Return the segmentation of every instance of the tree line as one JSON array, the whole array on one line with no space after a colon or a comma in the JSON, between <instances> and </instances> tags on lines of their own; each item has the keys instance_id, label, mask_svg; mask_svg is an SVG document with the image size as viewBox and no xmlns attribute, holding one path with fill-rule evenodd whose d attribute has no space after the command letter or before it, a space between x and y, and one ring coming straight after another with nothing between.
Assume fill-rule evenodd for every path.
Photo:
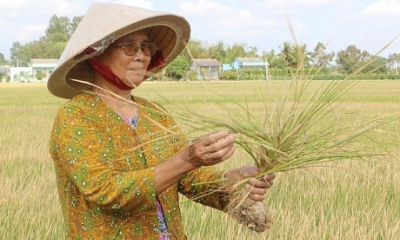
<instances>
[{"instance_id":1,"label":"tree line","mask_svg":"<svg viewBox=\"0 0 400 240\"><path fill-rule=\"evenodd\" d=\"M345 49L336 52L326 52L326 46L320 42L316 45L312 51L309 51L306 44L299 44L286 41L279 47L279 51L275 52L274 50L264 51L259 55L257 47L247 45L246 43L238 43L231 46L225 43L221 40L216 43L211 44L206 41L191 39L188 44L186 49L165 69L164 73L169 77L179 79L183 77L188 71L192 59L207 58L217 59L221 64L226 63L231 63L236 57L256 57L268 62L271 72L277 74L288 75L298 69L318 69L319 72L326 74L350 74L355 72L362 66L368 65L362 69L360 73L389 74L399 74L400 60L400 53L391 53L388 58L372 55L368 51L359 49L354 45L350 45ZM13 42L10 52L10 59L6 60L1 52L0 55L0 64L7 64L11 66L28 66L32 58L59 58L68 41L78 24L81 20L83 16L78 16L71 19L66 16L58 16L54 14L49 20L49 24L44 35L37 40L22 44L19 41Z\"/></svg>"}]
</instances>

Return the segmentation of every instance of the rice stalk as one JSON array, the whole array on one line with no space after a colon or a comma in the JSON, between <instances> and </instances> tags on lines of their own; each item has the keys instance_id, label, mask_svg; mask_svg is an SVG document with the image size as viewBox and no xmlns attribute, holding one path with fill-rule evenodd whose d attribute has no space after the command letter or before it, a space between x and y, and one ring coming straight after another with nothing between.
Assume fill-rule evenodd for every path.
<instances>
[{"instance_id":1,"label":"rice stalk","mask_svg":"<svg viewBox=\"0 0 400 240\"><path fill-rule=\"evenodd\" d=\"M221 104L219 109L226 112L226 115L209 117L187 107L176 107L181 110L174 117L195 133L199 132L206 134L227 128L235 137L235 145L246 153L253 164L259 168L260 172L257 177L261 177L267 174L311 167L329 162L344 160L355 160L370 161L389 154L378 142L374 141L374 135L381 131L379 127L389 122L389 116L384 116L374 119L363 119L358 116L353 123L343 120L343 114L336 110L349 91L356 86L359 80L354 80L359 73L377 58L372 58L352 74L342 81L326 81L317 90L307 94L311 79L309 74L304 75L304 55L300 64L286 93L280 102L271 107L265 104L264 116L260 119L249 109L248 104L241 105L234 103L233 109ZM235 179L228 187L227 192L231 192L231 203L228 207L228 213L254 231L261 232L270 227L269 212L265 209L254 209L253 202L249 201L248 192L243 186L249 182L250 178L244 176L243 179ZM254 215L259 215L259 211L264 211L260 218ZM377 53L378 54L390 45L390 43ZM237 113L231 118L230 113Z\"/></svg>"}]
</instances>

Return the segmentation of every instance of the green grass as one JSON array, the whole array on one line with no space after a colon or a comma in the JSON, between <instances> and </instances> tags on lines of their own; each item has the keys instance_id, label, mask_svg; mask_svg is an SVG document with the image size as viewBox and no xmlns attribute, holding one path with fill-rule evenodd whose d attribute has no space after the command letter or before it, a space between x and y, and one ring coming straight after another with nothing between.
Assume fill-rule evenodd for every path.
<instances>
[{"instance_id":1,"label":"green grass","mask_svg":"<svg viewBox=\"0 0 400 240\"><path fill-rule=\"evenodd\" d=\"M341 161L305 170L297 170L284 173L278 173L273 188L268 192L266 202L273 214L273 227L265 233L259 234L250 231L222 213L193 203L183 198L181 204L185 229L189 239L241 239L246 240L271 239L357 239L396 240L400 234L400 173L400 165L396 162L365 162ZM45 84L0 84L0 235L0 239L62 239L62 217L57 194L52 163L47 148L48 139L57 107L66 100L55 98L48 93ZM135 94L160 102L169 109L173 109L178 105L186 105L208 116L223 114L221 106L233 107L233 102L245 103L255 113L260 113L264 102L277 102L288 85L289 81L272 81L267 84L255 82L149 82L134 90ZM353 122L355 116L365 118L373 118L393 113L400 112L400 81L363 81L350 91L337 110ZM376 140L392 152L394 156L400 157L399 136L400 123L396 119L385 127L386 133L376 134ZM239 151L229 160L216 168L240 166L251 163L244 153ZM316 88L323 81L315 81L310 89ZM265 97L260 97L260 91L266 93ZM230 111L233 116L238 113Z\"/></svg>"}]
</instances>

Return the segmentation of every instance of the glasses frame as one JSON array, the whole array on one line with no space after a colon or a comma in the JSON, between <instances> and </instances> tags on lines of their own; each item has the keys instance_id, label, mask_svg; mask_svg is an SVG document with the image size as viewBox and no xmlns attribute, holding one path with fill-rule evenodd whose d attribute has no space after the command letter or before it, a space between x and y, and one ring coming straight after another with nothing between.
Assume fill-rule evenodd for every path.
<instances>
[{"instance_id":1,"label":"glasses frame","mask_svg":"<svg viewBox=\"0 0 400 240\"><path fill-rule=\"evenodd\" d=\"M143 42L139 45L135 42L121 42L123 43L119 43L111 44L111 46L122 48L127 56L133 56L138 53L139 49L145 54L145 55L150 57L154 55L158 49L157 45L155 43L151 42ZM133 47L132 50L134 50L133 53L129 51L129 47ZM147 50L148 48L149 54L146 53Z\"/></svg>"}]
</instances>

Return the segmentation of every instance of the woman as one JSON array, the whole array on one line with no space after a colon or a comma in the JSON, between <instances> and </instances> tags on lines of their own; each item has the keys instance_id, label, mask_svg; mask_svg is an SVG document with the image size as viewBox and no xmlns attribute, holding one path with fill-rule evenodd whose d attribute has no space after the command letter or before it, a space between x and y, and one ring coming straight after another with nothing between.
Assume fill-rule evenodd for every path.
<instances>
[{"instance_id":1,"label":"woman","mask_svg":"<svg viewBox=\"0 0 400 240\"><path fill-rule=\"evenodd\" d=\"M55 165L58 189L66 225L66 237L72 239L186 239L181 222L179 206L178 192L200 203L223 211L229 202L222 191L205 195L211 186L205 184L197 185L192 184L214 181L222 177L229 178L237 178L243 175L253 176L257 175L257 168L250 166L219 172L210 166L226 160L234 153L233 138L226 130L208 136L188 146L173 121L160 106L146 100L131 95L131 90L137 87L149 76L155 73L171 61L181 52L189 38L190 28L186 20L179 16L115 4L96 3L91 6L71 38L48 82L48 88L55 96L72 99L60 107L55 119L50 144L50 152ZM250 197L257 201L263 200L266 189L270 187L275 176L268 175L261 179L252 178L249 185Z\"/></svg>"}]
</instances>

